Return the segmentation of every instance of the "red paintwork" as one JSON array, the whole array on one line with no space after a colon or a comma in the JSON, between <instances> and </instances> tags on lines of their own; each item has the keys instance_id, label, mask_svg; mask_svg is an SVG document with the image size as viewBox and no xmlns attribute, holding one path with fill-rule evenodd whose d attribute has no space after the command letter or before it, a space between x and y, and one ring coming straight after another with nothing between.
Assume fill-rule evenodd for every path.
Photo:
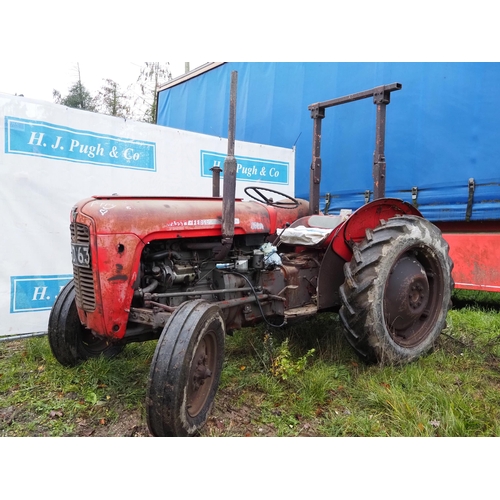
<instances>
[{"instance_id":1,"label":"red paintwork","mask_svg":"<svg viewBox=\"0 0 500 500\"><path fill-rule=\"evenodd\" d=\"M92 312L79 311L80 318L86 326L101 335L119 339L125 336L127 323L143 247L152 241L163 239L221 237L222 198L94 197L78 203L76 221L90 225L92 266L96 288L96 309ZM388 219L397 215L408 214L421 215L412 205L396 199L382 199L365 205L352 214L347 221L336 227L321 247L329 252L334 252L347 262L352 256L350 244L364 239L366 228L375 228L381 219ZM272 235L280 228L308 215L308 203L303 200L297 209L278 209L255 202L235 201L235 235L262 233Z\"/></svg>"},{"instance_id":2,"label":"red paintwork","mask_svg":"<svg viewBox=\"0 0 500 500\"><path fill-rule=\"evenodd\" d=\"M449 253L454 265L452 276L455 282L455 287L461 289L468 289L500 292L500 229L495 233L443 233L445 240L449 243L450 247Z\"/></svg>"},{"instance_id":3,"label":"red paintwork","mask_svg":"<svg viewBox=\"0 0 500 500\"><path fill-rule=\"evenodd\" d=\"M452 274L456 288L500 292L500 222L493 220L487 221L462 221L440 222L435 223L443 233L444 237L450 246L450 256L454 263L454 268Z\"/></svg>"},{"instance_id":4,"label":"red paintwork","mask_svg":"<svg viewBox=\"0 0 500 500\"><path fill-rule=\"evenodd\" d=\"M157 239L203 236L217 236L221 234L222 198L149 198L139 197L131 198L110 197L106 198L92 198L78 204L78 210L96 221L98 234L133 233L146 242ZM302 201L300 206L295 209L280 210L255 202L244 202L238 199L235 204L235 234L273 233L287 223L291 223L306 212L308 206L307 202Z\"/></svg>"},{"instance_id":5,"label":"red paintwork","mask_svg":"<svg viewBox=\"0 0 500 500\"><path fill-rule=\"evenodd\" d=\"M96 288L96 310L92 312L79 311L80 319L91 329L101 335L120 339L124 337L140 259L144 246L154 240L180 238L201 238L221 235L222 199L218 198L100 197L81 201L77 206L77 221L91 226L91 244L92 266ZM308 203L303 201L297 209L277 209L255 202L235 201L235 235L262 233L270 234L308 213Z\"/></svg>"},{"instance_id":6,"label":"red paintwork","mask_svg":"<svg viewBox=\"0 0 500 500\"><path fill-rule=\"evenodd\" d=\"M379 225L381 219L387 220L398 215L412 215L421 216L420 212L410 204L398 199L384 198L369 203L364 205L353 213L343 224L334 230L332 237L328 240L332 241L332 248L334 252L347 261L351 260L352 252L350 242L361 242L366 236L366 229L373 229Z\"/></svg>"}]
</instances>

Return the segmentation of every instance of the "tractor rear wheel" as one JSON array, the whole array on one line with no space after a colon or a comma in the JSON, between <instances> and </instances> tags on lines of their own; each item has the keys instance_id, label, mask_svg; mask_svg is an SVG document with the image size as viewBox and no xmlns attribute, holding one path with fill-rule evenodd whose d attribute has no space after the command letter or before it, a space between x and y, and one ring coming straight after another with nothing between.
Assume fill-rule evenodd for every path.
<instances>
[{"instance_id":1,"label":"tractor rear wheel","mask_svg":"<svg viewBox=\"0 0 500 500\"><path fill-rule=\"evenodd\" d=\"M64 366L75 366L80 362L101 355L108 357L114 357L122 351L124 346L108 342L93 335L92 331L81 324L76 307L74 281L70 280L60 292L50 313L48 325L48 339L53 355Z\"/></svg>"},{"instance_id":2,"label":"tractor rear wheel","mask_svg":"<svg viewBox=\"0 0 500 500\"><path fill-rule=\"evenodd\" d=\"M453 265L448 253L449 248L439 229L427 220L416 216L405 215L384 221L375 229L366 231L366 238L353 248L353 259L344 265L345 281L340 290L342 304L340 314L348 341L363 360L385 364L401 364L412 361L430 350L446 324L446 316L451 303L451 295L454 285L451 275Z\"/></svg>"},{"instance_id":3,"label":"tractor rear wheel","mask_svg":"<svg viewBox=\"0 0 500 500\"><path fill-rule=\"evenodd\" d=\"M172 314L164 328L157 345L151 365L147 391L146 408L148 427L153 436L188 436L197 434L206 422L212 409L220 378L224 356L225 323L219 307L199 299L185 302Z\"/></svg>"}]
</instances>

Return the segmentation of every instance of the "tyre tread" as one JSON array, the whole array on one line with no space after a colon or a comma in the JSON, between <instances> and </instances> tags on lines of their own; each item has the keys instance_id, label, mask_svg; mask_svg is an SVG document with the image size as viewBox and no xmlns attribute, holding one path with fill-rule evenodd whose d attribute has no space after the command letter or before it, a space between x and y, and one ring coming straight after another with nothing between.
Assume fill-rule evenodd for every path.
<instances>
[{"instance_id":1,"label":"tyre tread","mask_svg":"<svg viewBox=\"0 0 500 500\"><path fill-rule=\"evenodd\" d=\"M384 264L384 250L398 239L412 232L412 226L416 226L422 231L427 230L431 232L433 238L439 238L447 253L449 247L443 238L439 229L424 219L416 216L406 215L392 218L381 224L371 231L370 238L365 239L355 247L354 258L344 265L345 281L340 290L341 307L339 313L347 340L361 358L366 361L394 364L408 361L392 353L385 352L385 346L381 346L378 338L373 334L369 316L371 298L370 293L377 281L381 268ZM454 265L446 253L450 272ZM453 281L450 276L450 287L453 288ZM451 305L451 300L447 306L448 310Z\"/></svg>"}]
</instances>

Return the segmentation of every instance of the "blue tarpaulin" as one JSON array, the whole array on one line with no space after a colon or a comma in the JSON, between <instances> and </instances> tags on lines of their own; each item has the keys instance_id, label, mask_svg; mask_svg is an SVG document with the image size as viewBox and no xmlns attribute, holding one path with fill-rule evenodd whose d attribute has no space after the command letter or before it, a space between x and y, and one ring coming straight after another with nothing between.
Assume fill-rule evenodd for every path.
<instances>
[{"instance_id":1,"label":"blue tarpaulin","mask_svg":"<svg viewBox=\"0 0 500 500\"><path fill-rule=\"evenodd\" d=\"M391 93L391 102L387 107L385 154L387 163L386 195L416 203L425 216L434 221L465 220L468 201L473 200L471 220L500 219L500 63L262 63L232 62L223 64L161 91L158 104L158 124L227 138L228 127L230 73L238 70L236 139L246 141L296 149L295 187L297 197L308 199L313 123L308 108L310 104L397 82L402 83L402 90ZM354 209L365 203L365 193L369 190L373 193L372 163L375 146L375 106L371 98L327 109L322 125L321 156L323 160L320 209L325 209L325 195L331 197L329 213L337 213L341 208ZM474 191L471 199L468 179L474 179Z\"/></svg>"}]
</instances>

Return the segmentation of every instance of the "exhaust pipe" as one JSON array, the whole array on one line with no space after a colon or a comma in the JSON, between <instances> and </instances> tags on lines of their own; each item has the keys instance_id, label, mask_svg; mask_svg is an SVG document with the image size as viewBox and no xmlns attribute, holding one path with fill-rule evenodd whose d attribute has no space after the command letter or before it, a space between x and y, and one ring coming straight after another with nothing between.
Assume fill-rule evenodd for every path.
<instances>
[{"instance_id":1,"label":"exhaust pipe","mask_svg":"<svg viewBox=\"0 0 500 500\"><path fill-rule=\"evenodd\" d=\"M235 142L236 92L237 94L237 71L232 71L231 76L229 115L228 136L228 151L224 162L223 171L223 189L222 212L222 250L216 255L216 260L221 260L227 255L232 246L234 234L235 200L237 163L234 156Z\"/></svg>"}]
</instances>

